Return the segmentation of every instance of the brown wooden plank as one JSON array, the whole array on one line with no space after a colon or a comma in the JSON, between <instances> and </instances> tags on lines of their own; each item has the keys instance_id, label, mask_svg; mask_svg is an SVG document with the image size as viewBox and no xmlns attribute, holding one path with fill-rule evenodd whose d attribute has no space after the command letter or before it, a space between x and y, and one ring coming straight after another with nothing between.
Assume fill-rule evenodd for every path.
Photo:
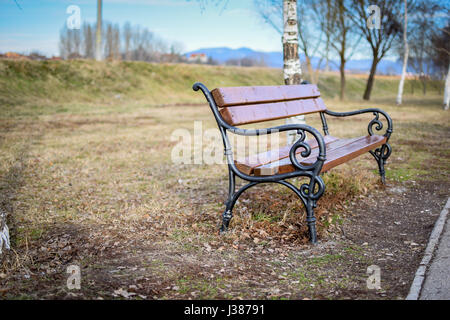
<instances>
[{"instance_id":1,"label":"brown wooden plank","mask_svg":"<svg viewBox=\"0 0 450 320\"><path fill-rule=\"evenodd\" d=\"M386 142L386 137L377 135L365 136L352 139L341 139L331 143L327 146L326 155L326 160L322 168L321 172L325 172L338 165L344 163L381 145ZM285 159L260 166L254 169L254 175L270 175L278 173L285 173L294 171L295 169L291 163L289 158L285 158ZM318 154L317 148L311 151L311 155L307 158L297 157L301 164L310 165L316 161Z\"/></svg>"},{"instance_id":2,"label":"brown wooden plank","mask_svg":"<svg viewBox=\"0 0 450 320\"><path fill-rule=\"evenodd\" d=\"M273 120L280 119L305 114L323 111L326 110L325 104L321 98L313 98L315 99L293 100L280 102L259 104L223 108L219 111L226 122L231 125L240 125Z\"/></svg>"},{"instance_id":3,"label":"brown wooden plank","mask_svg":"<svg viewBox=\"0 0 450 320\"><path fill-rule=\"evenodd\" d=\"M242 172L249 175L253 174L253 169L259 166L273 162L284 158L289 157L289 152L292 146L293 145L287 145L275 150L272 150L252 155L248 157L235 160L236 167ZM323 137L326 145L338 140L339 138L328 135ZM310 139L306 141L309 146L313 149L318 147L317 139ZM297 148L296 155L304 150L304 148Z\"/></svg>"},{"instance_id":4,"label":"brown wooden plank","mask_svg":"<svg viewBox=\"0 0 450 320\"><path fill-rule=\"evenodd\" d=\"M320 93L316 85L310 84L304 85L295 85L273 86L234 87L216 88L211 92L217 105L221 107L243 105L250 104L265 103L289 100L312 98L319 97Z\"/></svg>"},{"instance_id":5,"label":"brown wooden plank","mask_svg":"<svg viewBox=\"0 0 450 320\"><path fill-rule=\"evenodd\" d=\"M269 175L274 174L281 170L281 173L294 171L293 168L287 168L287 166L292 166L291 162L289 158L285 158L278 161L274 161L274 162L256 167L253 171L255 175ZM349 143L359 138L355 138L353 139L341 139L335 140L326 145L326 151L328 157L328 153ZM317 148L313 148L310 155L308 158L303 158L300 156L296 156L301 163L306 164L303 162L307 159L311 158L315 160L317 158L319 151Z\"/></svg>"}]
</instances>

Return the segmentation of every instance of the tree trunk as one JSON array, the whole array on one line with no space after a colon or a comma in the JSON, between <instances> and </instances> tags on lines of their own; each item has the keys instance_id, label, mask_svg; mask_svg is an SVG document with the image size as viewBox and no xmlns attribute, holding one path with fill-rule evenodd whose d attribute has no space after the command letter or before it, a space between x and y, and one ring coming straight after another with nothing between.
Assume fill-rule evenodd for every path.
<instances>
[{"instance_id":1,"label":"tree trunk","mask_svg":"<svg viewBox=\"0 0 450 320\"><path fill-rule=\"evenodd\" d=\"M283 11L284 31L282 39L283 44L284 66L284 80L286 85L299 84L301 83L301 69L298 52L298 40L297 17L297 0L283 0Z\"/></svg>"},{"instance_id":2,"label":"tree trunk","mask_svg":"<svg viewBox=\"0 0 450 320\"><path fill-rule=\"evenodd\" d=\"M342 102L345 98L345 89L346 85L345 72L345 65L346 61L341 56L340 69L340 99Z\"/></svg>"},{"instance_id":3,"label":"tree trunk","mask_svg":"<svg viewBox=\"0 0 450 320\"><path fill-rule=\"evenodd\" d=\"M96 37L96 52L95 57L97 61L101 61L102 59L102 0L97 0L97 16Z\"/></svg>"},{"instance_id":4,"label":"tree trunk","mask_svg":"<svg viewBox=\"0 0 450 320\"><path fill-rule=\"evenodd\" d=\"M422 87L423 95L426 95L427 90L426 81L427 81L425 77L426 76L423 76L421 82L422 80Z\"/></svg>"},{"instance_id":5,"label":"tree trunk","mask_svg":"<svg viewBox=\"0 0 450 320\"><path fill-rule=\"evenodd\" d=\"M403 34L404 50L404 55L402 71L401 79L399 83L398 93L396 102L398 106L402 104L402 99L404 84L405 79L407 70L407 65L409 52L409 48L407 38L407 0L404 0L404 23Z\"/></svg>"},{"instance_id":6,"label":"tree trunk","mask_svg":"<svg viewBox=\"0 0 450 320\"><path fill-rule=\"evenodd\" d=\"M445 84L444 94L443 109L445 110L449 110L450 94L450 63L449 65L448 72L446 77Z\"/></svg>"},{"instance_id":7,"label":"tree trunk","mask_svg":"<svg viewBox=\"0 0 450 320\"><path fill-rule=\"evenodd\" d=\"M374 57L370 71L369 78L368 77L366 88L363 97L364 100L370 100L371 93L373 86L374 83L376 70L378 62L377 55L378 54L374 53Z\"/></svg>"},{"instance_id":8,"label":"tree trunk","mask_svg":"<svg viewBox=\"0 0 450 320\"><path fill-rule=\"evenodd\" d=\"M313 68L312 69L311 59L309 58L310 57L305 55L306 64L307 66L308 72L310 76L310 79L311 83L315 84L317 83L315 78L315 74Z\"/></svg>"},{"instance_id":9,"label":"tree trunk","mask_svg":"<svg viewBox=\"0 0 450 320\"><path fill-rule=\"evenodd\" d=\"M298 37L297 14L297 0L283 0L283 37L282 35L284 65L283 72L285 85L289 85L300 84L302 80L301 77L301 68L298 51ZM305 124L305 120L304 116L297 116L286 119L286 124ZM294 143L297 137L295 130L288 132L287 140L288 144Z\"/></svg>"}]
</instances>

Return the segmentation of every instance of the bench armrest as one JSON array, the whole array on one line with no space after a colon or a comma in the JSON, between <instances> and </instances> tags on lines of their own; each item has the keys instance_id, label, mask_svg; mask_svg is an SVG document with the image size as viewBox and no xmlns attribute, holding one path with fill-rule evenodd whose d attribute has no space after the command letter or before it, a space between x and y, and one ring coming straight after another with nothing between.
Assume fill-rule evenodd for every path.
<instances>
[{"instance_id":1,"label":"bench armrest","mask_svg":"<svg viewBox=\"0 0 450 320\"><path fill-rule=\"evenodd\" d=\"M324 161L326 160L326 148L323 136L322 136L318 130L306 124L290 124L262 129L242 129L228 125L226 129L238 135L251 136L255 136L275 133L287 131L296 130L300 138L294 143L289 152L289 157L293 166L302 171L315 171L320 172ZM301 147L305 150L299 153L304 158L308 157L311 153L311 148L307 142L305 141L307 132L313 135L317 143L319 151L318 157L316 162L308 166L303 165L298 162L296 155L296 150Z\"/></svg>"},{"instance_id":2,"label":"bench armrest","mask_svg":"<svg viewBox=\"0 0 450 320\"><path fill-rule=\"evenodd\" d=\"M373 113L374 117L369 123L368 127L368 131L369 135L373 135L373 126L376 125L375 130L379 131L383 129L383 124L379 118L379 114L382 114L387 121L388 127L384 135L389 140L390 135L393 131L393 125L391 117L384 111L380 109L376 108L370 108L366 109L359 110L346 112L335 112L330 110L326 110L325 113L326 114L337 117L344 117L362 114L365 113Z\"/></svg>"}]
</instances>

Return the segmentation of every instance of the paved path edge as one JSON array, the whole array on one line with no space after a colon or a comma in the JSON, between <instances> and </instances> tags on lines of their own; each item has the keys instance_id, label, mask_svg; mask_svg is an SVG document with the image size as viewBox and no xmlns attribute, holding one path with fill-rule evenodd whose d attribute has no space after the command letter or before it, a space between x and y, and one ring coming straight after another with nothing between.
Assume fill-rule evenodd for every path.
<instances>
[{"instance_id":1,"label":"paved path edge","mask_svg":"<svg viewBox=\"0 0 450 320\"><path fill-rule=\"evenodd\" d=\"M450 210L450 198L448 198L446 204L441 212L439 217L436 222L432 232L426 249L422 260L417 270L408 295L405 300L418 300L421 292L425 277L425 274L428 269L434 253L436 249L438 244L446 222L448 214Z\"/></svg>"}]
</instances>

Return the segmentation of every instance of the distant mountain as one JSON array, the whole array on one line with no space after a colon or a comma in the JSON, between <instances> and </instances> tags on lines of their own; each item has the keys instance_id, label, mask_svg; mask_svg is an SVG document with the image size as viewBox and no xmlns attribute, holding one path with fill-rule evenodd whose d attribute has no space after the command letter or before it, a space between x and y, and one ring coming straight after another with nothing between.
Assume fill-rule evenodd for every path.
<instances>
[{"instance_id":1,"label":"distant mountain","mask_svg":"<svg viewBox=\"0 0 450 320\"><path fill-rule=\"evenodd\" d=\"M226 47L219 47L217 48L204 48L185 53L186 57L195 53L204 53L221 64L223 64L230 59L235 59L250 58L264 61L268 67L278 68L282 68L283 64L283 56L282 52L264 52L258 51L245 47L234 49ZM401 74L402 66L401 62L383 59L377 66L377 73L386 74ZM371 59L362 59L360 60L351 60L346 63L346 70L357 73L368 73L370 69L372 61ZM339 61L330 61L330 70L338 71ZM314 57L311 60L314 68L316 68L321 59ZM299 59L304 62L306 57L302 54ZM321 67L324 68L324 61L322 61Z\"/></svg>"},{"instance_id":2,"label":"distant mountain","mask_svg":"<svg viewBox=\"0 0 450 320\"><path fill-rule=\"evenodd\" d=\"M236 49L232 49L227 47L219 47L217 48L204 48L189 52L185 54L188 58L189 54L204 53L221 64L224 64L227 60L234 59L250 58L258 60L264 59L266 65L270 67L281 68L283 64L283 56L281 52L263 52L255 51L249 48L244 47Z\"/></svg>"}]
</instances>

